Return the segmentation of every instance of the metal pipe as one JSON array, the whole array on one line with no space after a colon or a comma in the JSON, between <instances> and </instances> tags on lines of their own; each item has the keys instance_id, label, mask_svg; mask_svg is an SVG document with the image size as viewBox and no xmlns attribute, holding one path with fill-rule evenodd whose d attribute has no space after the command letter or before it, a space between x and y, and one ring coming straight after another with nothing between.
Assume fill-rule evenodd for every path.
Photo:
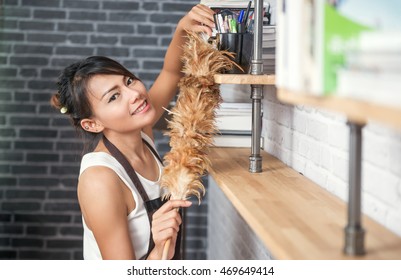
<instances>
[{"instance_id":1,"label":"metal pipe","mask_svg":"<svg viewBox=\"0 0 401 280\"><path fill-rule=\"evenodd\" d=\"M349 187L348 210L348 223L345 229L345 243L344 252L349 255L361 255L365 254L364 243L364 238L365 232L362 227L361 218L361 178L362 140L362 129L364 125L357 124L349 121L348 123L350 130L349 155Z\"/></svg>"},{"instance_id":2,"label":"metal pipe","mask_svg":"<svg viewBox=\"0 0 401 280\"><path fill-rule=\"evenodd\" d=\"M263 85L251 85L252 111L252 135L251 150L251 154L249 158L250 162L249 163L249 171L253 173L257 173L262 171L262 158L260 154L260 150L261 142L260 144L261 136L261 120L262 116L261 111L261 100L263 97Z\"/></svg>"},{"instance_id":3,"label":"metal pipe","mask_svg":"<svg viewBox=\"0 0 401 280\"><path fill-rule=\"evenodd\" d=\"M263 86L253 84L251 87L252 109L252 131L251 154L249 158L249 171L253 173L257 173L262 171L262 158L260 154L261 123L262 123L261 105L261 101L263 97ZM253 58L251 62L251 75L263 75L262 47L263 23L263 0L254 0L254 25L253 48Z\"/></svg>"},{"instance_id":4,"label":"metal pipe","mask_svg":"<svg viewBox=\"0 0 401 280\"><path fill-rule=\"evenodd\" d=\"M262 49L263 24L263 0L254 0L254 25L253 48L253 58L251 62L251 75L261 75L263 72Z\"/></svg>"}]
</instances>

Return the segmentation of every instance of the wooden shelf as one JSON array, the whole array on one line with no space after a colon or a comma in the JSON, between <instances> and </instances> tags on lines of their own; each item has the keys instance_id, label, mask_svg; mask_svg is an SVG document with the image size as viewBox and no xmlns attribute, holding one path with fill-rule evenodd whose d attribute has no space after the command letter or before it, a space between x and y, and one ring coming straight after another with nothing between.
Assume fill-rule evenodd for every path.
<instances>
[{"instance_id":1,"label":"wooden shelf","mask_svg":"<svg viewBox=\"0 0 401 280\"><path fill-rule=\"evenodd\" d=\"M215 75L215 82L219 84L253 84L270 85L274 85L275 83L275 75L259 75L237 74L217 74L219 75Z\"/></svg>"},{"instance_id":2,"label":"wooden shelf","mask_svg":"<svg viewBox=\"0 0 401 280\"><path fill-rule=\"evenodd\" d=\"M364 215L362 219L363 226L366 230L365 243L366 255L354 257L343 254L344 238L344 229L346 222L347 207L345 203L286 165L276 158L262 151L263 163L263 173L248 173L248 166L249 149L239 148L212 148L209 153L212 164L210 174L240 214L262 241L276 259L401 259L401 238Z\"/></svg>"},{"instance_id":3,"label":"wooden shelf","mask_svg":"<svg viewBox=\"0 0 401 280\"><path fill-rule=\"evenodd\" d=\"M295 92L283 89L278 89L277 94L278 98L281 102L296 105L308 105L331 110L345 114L349 120L359 124L363 124L370 120L374 120L388 124L401 130L401 108L397 108L363 101L347 98L336 96L314 96L310 94Z\"/></svg>"}]
</instances>

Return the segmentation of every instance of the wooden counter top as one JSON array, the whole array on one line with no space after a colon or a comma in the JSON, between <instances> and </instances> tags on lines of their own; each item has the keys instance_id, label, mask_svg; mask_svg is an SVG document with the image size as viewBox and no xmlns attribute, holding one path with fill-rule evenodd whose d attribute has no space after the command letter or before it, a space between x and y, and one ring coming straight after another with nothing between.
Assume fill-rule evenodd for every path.
<instances>
[{"instance_id":1,"label":"wooden counter top","mask_svg":"<svg viewBox=\"0 0 401 280\"><path fill-rule=\"evenodd\" d=\"M263 173L249 173L248 170L250 149L238 148L211 148L210 153L212 167L210 174L240 214L266 246L275 259L401 259L401 238L364 215L363 220L363 227L366 231L365 238L365 245L366 255L356 257L343 255L344 237L344 229L347 217L347 207L344 202L283 163L276 158L262 151L263 163Z\"/></svg>"},{"instance_id":2,"label":"wooden counter top","mask_svg":"<svg viewBox=\"0 0 401 280\"><path fill-rule=\"evenodd\" d=\"M214 76L215 80L216 83L223 84L253 84L270 85L274 85L275 83L275 75L267 75L265 74L261 75L239 74L218 74Z\"/></svg>"}]
</instances>

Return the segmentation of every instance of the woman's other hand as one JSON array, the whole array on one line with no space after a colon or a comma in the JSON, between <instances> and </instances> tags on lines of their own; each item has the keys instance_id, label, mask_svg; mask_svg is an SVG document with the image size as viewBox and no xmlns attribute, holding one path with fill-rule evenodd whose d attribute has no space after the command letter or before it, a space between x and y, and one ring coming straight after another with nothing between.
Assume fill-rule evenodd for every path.
<instances>
[{"instance_id":1,"label":"woman's other hand","mask_svg":"<svg viewBox=\"0 0 401 280\"><path fill-rule=\"evenodd\" d=\"M182 223L181 217L177 210L178 208L183 207L188 207L192 204L190 201L180 200L171 200L167 202L154 213L152 219L152 233L155 247L150 256L152 258L160 259L163 251L164 245L168 239L171 239L171 243L169 249L168 255L168 259L171 259L174 255L174 251L180 224Z\"/></svg>"}]
</instances>

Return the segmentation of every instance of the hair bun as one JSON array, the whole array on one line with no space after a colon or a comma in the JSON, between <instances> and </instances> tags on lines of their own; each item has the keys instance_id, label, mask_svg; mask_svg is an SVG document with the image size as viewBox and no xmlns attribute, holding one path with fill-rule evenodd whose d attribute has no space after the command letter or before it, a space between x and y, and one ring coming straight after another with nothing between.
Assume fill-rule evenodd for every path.
<instances>
[{"instance_id":1,"label":"hair bun","mask_svg":"<svg viewBox=\"0 0 401 280\"><path fill-rule=\"evenodd\" d=\"M51 106L55 108L60 110L63 107L61 103L60 104L59 95L60 94L56 93L51 96L50 102Z\"/></svg>"}]
</instances>

